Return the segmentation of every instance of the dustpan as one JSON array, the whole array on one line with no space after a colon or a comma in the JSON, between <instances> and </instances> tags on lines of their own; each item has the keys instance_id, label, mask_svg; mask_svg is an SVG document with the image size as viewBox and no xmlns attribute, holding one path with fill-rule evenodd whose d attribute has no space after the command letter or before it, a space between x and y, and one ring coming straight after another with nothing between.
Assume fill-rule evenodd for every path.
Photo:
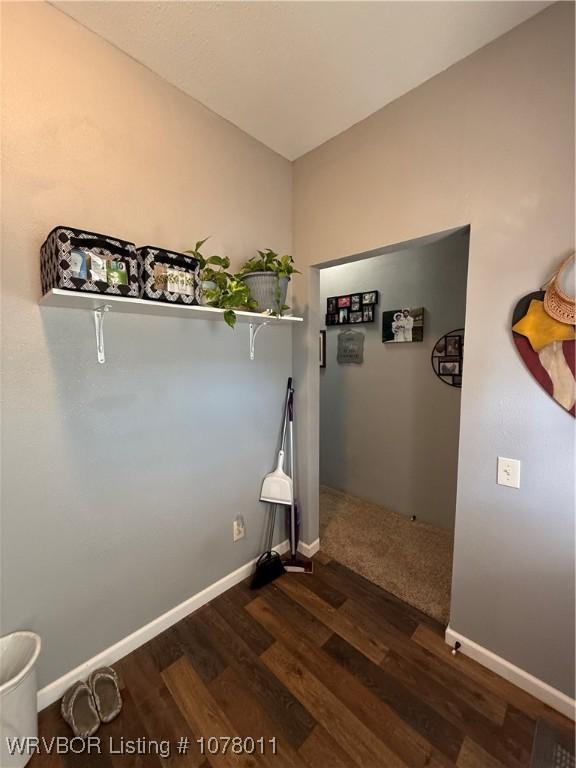
<instances>
[{"instance_id":1,"label":"dustpan","mask_svg":"<svg viewBox=\"0 0 576 768\"><path fill-rule=\"evenodd\" d=\"M284 450L279 450L277 468L263 479L260 501L269 502L275 504L282 504L291 505L293 497L293 488L292 479L283 471L284 459Z\"/></svg>"},{"instance_id":2,"label":"dustpan","mask_svg":"<svg viewBox=\"0 0 576 768\"><path fill-rule=\"evenodd\" d=\"M266 475L263 481L260 498L261 501L277 504L291 505L293 502L293 485L292 480L284 471L285 448L288 414L288 408L291 395L292 379L289 377L287 392L285 401L281 443L277 463L276 469L272 472Z\"/></svg>"}]
</instances>

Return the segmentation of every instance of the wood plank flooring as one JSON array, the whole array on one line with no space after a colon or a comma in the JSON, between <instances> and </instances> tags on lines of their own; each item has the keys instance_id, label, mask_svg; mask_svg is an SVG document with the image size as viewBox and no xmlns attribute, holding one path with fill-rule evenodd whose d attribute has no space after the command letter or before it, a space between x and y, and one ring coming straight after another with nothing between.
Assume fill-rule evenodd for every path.
<instances>
[{"instance_id":1,"label":"wood plank flooring","mask_svg":"<svg viewBox=\"0 0 576 768\"><path fill-rule=\"evenodd\" d=\"M254 593L243 582L115 664L122 679L124 707L119 718L99 730L101 754L37 754L31 759L30 768L67 768L71 766L111 768L169 767L174 768L403 768L528 768L536 719L542 717L573 734L573 725L554 710L462 655L453 657L443 639L444 627L321 553L316 556L314 576L290 574ZM56 704L40 713L40 735L48 738L70 734ZM132 739L137 751L150 751L149 742L170 742L170 754L117 754L122 739ZM251 738L257 740L254 754L233 754L232 744L252 746ZM179 755L177 745L181 736L189 739L187 752ZM202 737L221 749L209 755ZM238 739L223 749L228 738Z\"/></svg>"}]
</instances>

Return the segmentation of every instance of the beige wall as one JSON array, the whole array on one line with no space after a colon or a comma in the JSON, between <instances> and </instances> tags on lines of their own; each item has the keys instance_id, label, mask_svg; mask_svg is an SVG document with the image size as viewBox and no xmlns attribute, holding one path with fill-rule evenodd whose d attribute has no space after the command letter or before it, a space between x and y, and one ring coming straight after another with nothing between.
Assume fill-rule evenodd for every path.
<instances>
[{"instance_id":1,"label":"beige wall","mask_svg":"<svg viewBox=\"0 0 576 768\"><path fill-rule=\"evenodd\" d=\"M232 256L236 265L262 246L291 251L291 164L217 116L48 4L2 2L3 279L2 632L26 627L39 631L44 640L39 681L44 685L253 558L260 552L265 508L257 500L262 475L272 467L286 380L291 368L289 328L267 328L259 334L256 362L248 362L248 326L232 332L222 323L110 314L106 318L107 365L96 363L92 316L81 311L40 309L39 247L52 226L66 224L175 249L185 249L202 236L213 235L209 248ZM247 518L247 538L232 544L232 519L241 512Z\"/></svg>"},{"instance_id":2,"label":"beige wall","mask_svg":"<svg viewBox=\"0 0 576 768\"><path fill-rule=\"evenodd\" d=\"M471 227L466 326L466 361L462 401L451 625L457 631L566 693L574 693L574 422L530 377L517 355L510 334L511 312L518 298L542 285L553 266L574 248L574 5L560 2L296 162L294 184L294 249L299 264L315 265L469 223ZM299 300L311 322L306 333L294 335L295 378L300 382L298 406L307 419L306 429L300 428L302 466L309 541L317 530L318 426L318 368L317 364L318 272L306 269L296 285ZM495 484L497 455L522 459L522 488L516 491Z\"/></svg>"}]
</instances>

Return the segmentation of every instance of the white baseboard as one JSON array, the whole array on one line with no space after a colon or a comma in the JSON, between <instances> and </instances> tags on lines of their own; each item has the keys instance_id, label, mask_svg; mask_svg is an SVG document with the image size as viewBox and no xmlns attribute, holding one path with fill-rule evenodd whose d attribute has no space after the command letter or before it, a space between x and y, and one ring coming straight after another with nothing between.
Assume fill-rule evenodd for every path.
<instances>
[{"instance_id":1,"label":"white baseboard","mask_svg":"<svg viewBox=\"0 0 576 768\"><path fill-rule=\"evenodd\" d=\"M300 541L298 545L298 549L300 553L306 557L310 558L318 552L320 548L320 542L319 538L310 544Z\"/></svg>"},{"instance_id":2,"label":"white baseboard","mask_svg":"<svg viewBox=\"0 0 576 768\"><path fill-rule=\"evenodd\" d=\"M460 643L459 651L535 697L572 720L575 720L576 706L576 701L565 694L489 650L453 630L448 626L445 633L445 642L453 648L456 642Z\"/></svg>"},{"instance_id":3,"label":"white baseboard","mask_svg":"<svg viewBox=\"0 0 576 768\"><path fill-rule=\"evenodd\" d=\"M70 671L40 690L37 695L38 712L58 700L75 681L86 679L93 670L101 666L111 665L213 599L248 577L252 573L256 558L212 584L103 651ZM289 543L286 539L274 548L279 554L283 554L289 550ZM308 550L314 548L314 544L310 545L302 545Z\"/></svg>"}]
</instances>

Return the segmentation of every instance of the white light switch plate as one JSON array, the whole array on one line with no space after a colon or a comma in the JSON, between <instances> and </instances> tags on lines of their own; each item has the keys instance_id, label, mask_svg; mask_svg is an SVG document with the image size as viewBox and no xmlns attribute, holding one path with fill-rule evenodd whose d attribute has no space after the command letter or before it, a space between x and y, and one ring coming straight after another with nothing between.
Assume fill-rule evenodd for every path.
<instances>
[{"instance_id":1,"label":"white light switch plate","mask_svg":"<svg viewBox=\"0 0 576 768\"><path fill-rule=\"evenodd\" d=\"M498 484L520 489L520 475L521 463L519 460L502 457L498 457L497 482Z\"/></svg>"}]
</instances>

